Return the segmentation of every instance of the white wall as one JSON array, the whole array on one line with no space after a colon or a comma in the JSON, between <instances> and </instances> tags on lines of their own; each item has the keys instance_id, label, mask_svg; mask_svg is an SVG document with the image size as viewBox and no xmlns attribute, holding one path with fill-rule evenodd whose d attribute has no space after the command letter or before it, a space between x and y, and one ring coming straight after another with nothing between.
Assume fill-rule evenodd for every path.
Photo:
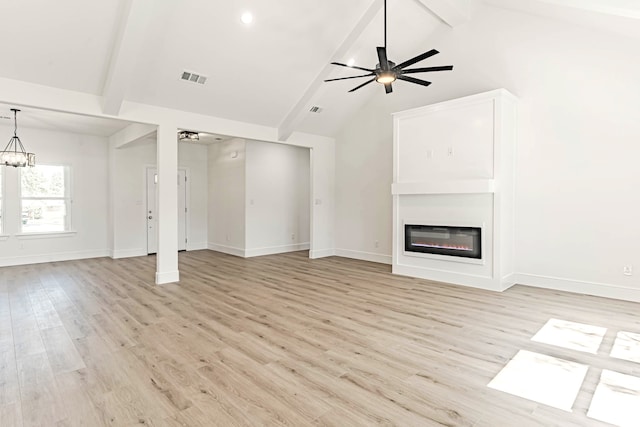
<instances>
[{"instance_id":1,"label":"white wall","mask_svg":"<svg viewBox=\"0 0 640 427\"><path fill-rule=\"evenodd\" d=\"M244 257L246 247L245 228L245 197L246 191L245 168L245 153L246 143L244 139L237 138L209 145L208 150L208 248L214 250Z\"/></svg>"},{"instance_id":2,"label":"white wall","mask_svg":"<svg viewBox=\"0 0 640 427\"><path fill-rule=\"evenodd\" d=\"M119 149L111 147L109 152L113 169L110 177L113 196L113 255L116 258L147 255L146 168L156 166L156 139L147 139ZM189 202L187 217L187 250L205 249L207 238L207 147L198 145L181 143L178 146L178 166L187 170L188 178L187 187Z\"/></svg>"},{"instance_id":3,"label":"white wall","mask_svg":"<svg viewBox=\"0 0 640 427\"><path fill-rule=\"evenodd\" d=\"M17 236L20 232L19 174L18 169L2 166L4 177L4 223L3 234L8 236L5 241L0 241L0 266L105 256L109 254L108 229L108 142L106 138L94 136L19 127L19 135L27 151L36 153L36 164L58 164L70 166L71 172L71 230L76 233L45 236ZM13 126L0 126L0 133L8 141L13 132Z\"/></svg>"},{"instance_id":4,"label":"white wall","mask_svg":"<svg viewBox=\"0 0 640 427\"><path fill-rule=\"evenodd\" d=\"M390 113L502 87L519 97L518 147L516 166L516 269L520 283L640 300L640 290L636 277L622 275L622 265L640 266L640 252L634 248L640 237L640 193L634 188L640 177L636 159L640 158L640 102L640 58L637 54L637 40L570 24L490 7L482 6L468 24L451 31L442 31L424 44L426 48L434 47L442 52L424 65L455 64L454 72L429 76L434 83L429 89L398 81L391 95L378 94L336 137L336 253L377 260L391 253L391 167L392 123ZM373 239L380 239L380 248L374 248Z\"/></svg>"},{"instance_id":5,"label":"white wall","mask_svg":"<svg viewBox=\"0 0 640 427\"><path fill-rule=\"evenodd\" d=\"M246 141L246 256L253 256L309 249L310 227L310 176L310 149L281 144L253 141Z\"/></svg>"},{"instance_id":6,"label":"white wall","mask_svg":"<svg viewBox=\"0 0 640 427\"><path fill-rule=\"evenodd\" d=\"M309 249L310 229L310 178L309 149L282 144L246 140L238 138L210 145L208 154L209 180L209 249L245 257Z\"/></svg>"}]
</instances>

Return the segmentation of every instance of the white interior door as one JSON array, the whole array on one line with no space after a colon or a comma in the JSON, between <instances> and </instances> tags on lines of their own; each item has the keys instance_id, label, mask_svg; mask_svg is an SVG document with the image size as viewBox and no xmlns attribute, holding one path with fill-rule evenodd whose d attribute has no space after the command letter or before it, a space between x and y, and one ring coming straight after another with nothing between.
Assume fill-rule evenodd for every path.
<instances>
[{"instance_id":1,"label":"white interior door","mask_svg":"<svg viewBox=\"0 0 640 427\"><path fill-rule=\"evenodd\" d=\"M147 250L148 254L153 254L157 252L158 217L157 212L157 172L156 168L147 168ZM178 250L186 250L187 239L186 226L187 207L186 176L186 171L182 168L178 173L177 180L178 188Z\"/></svg>"},{"instance_id":2,"label":"white interior door","mask_svg":"<svg viewBox=\"0 0 640 427\"><path fill-rule=\"evenodd\" d=\"M148 254L155 254L157 251L157 232L158 228L157 211L157 170L154 168L148 168L147 171L147 250Z\"/></svg>"}]
</instances>

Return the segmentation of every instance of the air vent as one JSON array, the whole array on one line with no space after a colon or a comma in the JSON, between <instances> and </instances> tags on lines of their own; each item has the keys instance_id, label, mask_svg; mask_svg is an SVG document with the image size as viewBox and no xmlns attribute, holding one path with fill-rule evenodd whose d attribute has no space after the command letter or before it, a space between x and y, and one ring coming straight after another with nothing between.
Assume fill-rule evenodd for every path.
<instances>
[{"instance_id":1,"label":"air vent","mask_svg":"<svg viewBox=\"0 0 640 427\"><path fill-rule=\"evenodd\" d=\"M322 111L322 107L316 106L312 106L309 110L310 112L315 113L321 113Z\"/></svg>"},{"instance_id":2,"label":"air vent","mask_svg":"<svg viewBox=\"0 0 640 427\"><path fill-rule=\"evenodd\" d=\"M190 72L186 71L182 71L181 79L187 81L200 84L205 84L207 79L207 77L200 74Z\"/></svg>"}]
</instances>

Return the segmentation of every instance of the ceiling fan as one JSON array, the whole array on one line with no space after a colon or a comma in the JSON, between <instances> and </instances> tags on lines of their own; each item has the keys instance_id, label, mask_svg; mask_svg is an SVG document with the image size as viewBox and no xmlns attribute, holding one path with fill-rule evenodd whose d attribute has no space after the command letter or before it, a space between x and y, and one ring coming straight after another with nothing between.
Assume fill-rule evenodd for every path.
<instances>
[{"instance_id":1,"label":"ceiling fan","mask_svg":"<svg viewBox=\"0 0 640 427\"><path fill-rule=\"evenodd\" d=\"M366 77L374 77L364 83L348 91L353 92L375 81L384 85L385 91L387 94L392 92L392 81L401 80L425 86L429 86L431 82L415 78L407 75L408 74L439 71L449 71L453 69L453 65L408 69L405 68L439 53L437 50L433 49L423 53L399 64L393 62L388 60L386 51L387 25L386 0L384 0L384 47L377 47L378 65L377 63L374 69L367 68L335 62L331 62L331 64L360 70L369 72L368 74L323 80L326 82Z\"/></svg>"}]
</instances>

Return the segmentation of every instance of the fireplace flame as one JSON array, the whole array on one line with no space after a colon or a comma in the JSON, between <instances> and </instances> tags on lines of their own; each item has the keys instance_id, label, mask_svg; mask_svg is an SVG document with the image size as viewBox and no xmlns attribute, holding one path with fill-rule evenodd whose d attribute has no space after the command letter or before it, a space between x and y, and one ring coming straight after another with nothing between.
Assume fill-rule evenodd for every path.
<instances>
[{"instance_id":1,"label":"fireplace flame","mask_svg":"<svg viewBox=\"0 0 640 427\"><path fill-rule=\"evenodd\" d=\"M427 242L412 242L412 246L417 246L422 247L453 250L466 251L473 251L473 249L467 246L461 245L452 245L439 243L439 244Z\"/></svg>"}]
</instances>

